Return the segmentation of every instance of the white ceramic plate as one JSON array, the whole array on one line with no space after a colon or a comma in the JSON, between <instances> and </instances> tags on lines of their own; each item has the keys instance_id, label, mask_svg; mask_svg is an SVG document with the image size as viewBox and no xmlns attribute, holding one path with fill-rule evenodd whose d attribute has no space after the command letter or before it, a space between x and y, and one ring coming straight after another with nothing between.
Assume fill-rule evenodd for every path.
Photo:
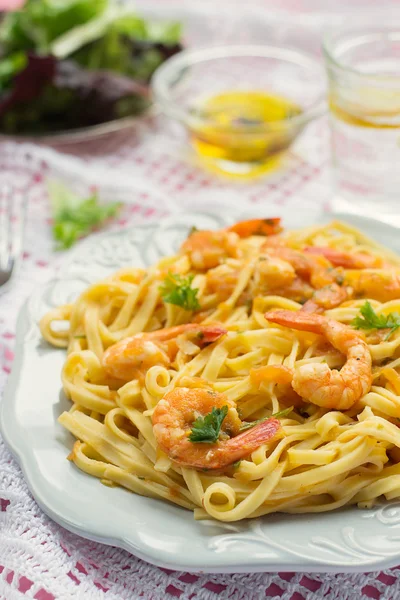
<instances>
[{"instance_id":1,"label":"white ceramic plate","mask_svg":"<svg viewBox=\"0 0 400 600\"><path fill-rule=\"evenodd\" d=\"M320 515L276 515L234 524L226 524L210 521L195 522L191 512L160 501L139 496L122 489L104 487L98 480L79 471L66 457L73 443L73 437L56 423L57 418L70 404L61 391L60 374L65 355L64 351L52 348L42 341L37 322L49 308L73 300L87 284L122 266L148 264L175 250L192 225L205 228L217 228L224 224L222 219L211 214L197 213L172 217L161 225L153 224L112 234L97 235L79 246L70 263L62 269L62 276L39 290L27 302L20 315L17 334L17 353L2 405L0 423L3 436L22 468L30 489L41 508L60 525L84 537L124 548L137 556L160 566L188 571L220 572L289 571L359 571L376 570L397 565L400 559L400 503L387 504L372 510L364 511L353 508ZM389 225L351 216L351 221L369 234L400 252L399 230ZM285 221L286 226L304 225L298 213ZM319 216L304 212L303 221L320 220ZM231 222L238 216L231 213Z\"/></svg>"}]
</instances>

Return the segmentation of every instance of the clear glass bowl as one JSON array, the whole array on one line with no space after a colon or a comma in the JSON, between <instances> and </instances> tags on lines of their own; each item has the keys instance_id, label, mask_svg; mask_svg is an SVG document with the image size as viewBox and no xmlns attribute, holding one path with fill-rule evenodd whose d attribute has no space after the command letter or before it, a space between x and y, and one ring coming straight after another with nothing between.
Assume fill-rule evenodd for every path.
<instances>
[{"instance_id":1,"label":"clear glass bowl","mask_svg":"<svg viewBox=\"0 0 400 600\"><path fill-rule=\"evenodd\" d=\"M150 109L137 116L126 117L109 121L95 125L73 129L55 131L44 133L40 133L7 134L0 132L0 141L14 141L40 143L51 145L66 145L87 142L134 127L139 121L140 117L149 114Z\"/></svg>"},{"instance_id":2,"label":"clear glass bowl","mask_svg":"<svg viewBox=\"0 0 400 600\"><path fill-rule=\"evenodd\" d=\"M166 61L156 72L151 82L154 100L164 112L184 125L194 146L207 163L220 171L234 175L246 175L267 170L278 163L280 156L292 143L310 121L323 113L325 109L325 77L323 67L318 59L299 50L275 45L236 45L214 47L184 51ZM249 94L254 92L282 98L299 107L300 111L289 111L283 119L269 120L238 118L228 122L207 108L210 104L210 99L231 93Z\"/></svg>"}]
</instances>

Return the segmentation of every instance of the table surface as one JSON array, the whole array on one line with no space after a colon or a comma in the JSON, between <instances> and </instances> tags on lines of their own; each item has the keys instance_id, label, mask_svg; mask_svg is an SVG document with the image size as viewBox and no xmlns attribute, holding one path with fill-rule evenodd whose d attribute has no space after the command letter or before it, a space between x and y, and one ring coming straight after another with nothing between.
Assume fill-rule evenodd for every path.
<instances>
[{"instance_id":1,"label":"table surface","mask_svg":"<svg viewBox=\"0 0 400 600\"><path fill-rule=\"evenodd\" d=\"M207 173L194 159L179 129L162 116L145 117L134 129L93 142L60 148L4 142L0 146L0 183L9 181L24 193L29 192L29 207L22 265L14 286L0 297L0 395L12 366L16 319L19 308L35 287L49 280L69 253L55 253L50 230L50 214L45 185L47 177L58 177L82 190L97 186L104 197L112 196L115 188L124 203L124 209L110 229L134 225L153 217L168 198L179 211L212 206L227 211L232 204L249 208L264 208L267 216L275 214L282 207L300 211L319 206L327 209L331 198L328 127L324 117L311 125L286 158L280 170L264 178L246 183L234 182ZM43 514L31 497L18 466L0 439L0 599L66 600L80 598L87 600L144 598L153 600L173 598L211 600L267 598L286 600L327 600L400 599L400 567L380 573L360 574L314 574L296 573L204 575L173 572L151 566L121 550L85 540L66 531ZM248 4L274 19L278 10L289 20L296 16L315 19L315 10L321 10L322 0L255 0ZM349 10L363 11L367 1L335 2L336 15ZM6 0L0 1L0 9L6 6ZM205 0L202 9L211 3ZM392 3L380 2L381 7ZM159 1L165 7L167 0Z\"/></svg>"}]
</instances>

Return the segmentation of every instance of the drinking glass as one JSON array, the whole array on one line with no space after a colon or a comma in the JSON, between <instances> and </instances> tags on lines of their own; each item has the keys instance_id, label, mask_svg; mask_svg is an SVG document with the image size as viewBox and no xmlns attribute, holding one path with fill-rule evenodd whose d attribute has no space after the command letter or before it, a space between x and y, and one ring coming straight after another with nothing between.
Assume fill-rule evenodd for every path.
<instances>
[{"instance_id":1,"label":"drinking glass","mask_svg":"<svg viewBox=\"0 0 400 600\"><path fill-rule=\"evenodd\" d=\"M323 47L329 82L329 99L335 195L334 206L352 212L374 215L400 213L400 23L399 26L383 25L336 30L325 37Z\"/></svg>"}]
</instances>

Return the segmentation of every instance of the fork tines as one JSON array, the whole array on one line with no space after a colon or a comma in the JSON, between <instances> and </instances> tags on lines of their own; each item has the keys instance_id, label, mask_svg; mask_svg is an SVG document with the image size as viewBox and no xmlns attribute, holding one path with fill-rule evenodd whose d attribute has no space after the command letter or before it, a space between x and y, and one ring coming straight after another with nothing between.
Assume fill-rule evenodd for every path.
<instances>
[{"instance_id":1,"label":"fork tines","mask_svg":"<svg viewBox=\"0 0 400 600\"><path fill-rule=\"evenodd\" d=\"M25 202L21 193L16 193L10 185L4 185L0 187L0 286L9 281L15 269L21 254L25 213Z\"/></svg>"}]
</instances>

